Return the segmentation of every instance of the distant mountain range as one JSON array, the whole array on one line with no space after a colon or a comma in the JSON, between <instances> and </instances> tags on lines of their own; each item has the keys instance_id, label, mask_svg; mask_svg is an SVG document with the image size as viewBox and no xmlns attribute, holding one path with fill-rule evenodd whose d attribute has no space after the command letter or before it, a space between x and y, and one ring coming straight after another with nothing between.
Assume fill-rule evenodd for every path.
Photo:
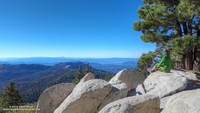
<instances>
[{"instance_id":1,"label":"distant mountain range","mask_svg":"<svg viewBox=\"0 0 200 113\"><path fill-rule=\"evenodd\" d=\"M122 69L126 68L127 69L134 69L138 66L137 65L138 58L73 58L57 57L53 58L49 57L34 57L32 58L1 58L0 60L0 64L36 64L49 65L47 66L52 65L63 62L82 62L91 64L94 68L99 69L110 72L117 72Z\"/></svg>"},{"instance_id":2,"label":"distant mountain range","mask_svg":"<svg viewBox=\"0 0 200 113\"><path fill-rule=\"evenodd\" d=\"M5 87L8 82L12 81L16 82L17 86L23 96L25 102L34 102L36 101L43 90L55 84L61 83L72 82L73 82L77 73L77 70L83 70L89 65L92 70L96 75L96 78L106 79L113 75L120 70L125 69L135 69L137 65L136 66L137 62L138 59L130 58L50 58L39 57L35 58L16 58L0 59L0 92Z\"/></svg>"},{"instance_id":3,"label":"distant mountain range","mask_svg":"<svg viewBox=\"0 0 200 113\"><path fill-rule=\"evenodd\" d=\"M61 63L50 66L39 64L1 64L0 67L1 67L0 72L0 86L2 89L11 81L16 83L16 86L19 90L22 95L25 102L34 102L36 101L43 90L53 85L60 83L69 83L73 82L73 81L77 75L77 71L82 70L84 71L89 65L81 62L68 62L64 63ZM114 75L111 73L100 70L90 67L91 71L96 74L96 78L106 79L106 77ZM81 75L84 76L84 75L85 74Z\"/></svg>"}]
</instances>

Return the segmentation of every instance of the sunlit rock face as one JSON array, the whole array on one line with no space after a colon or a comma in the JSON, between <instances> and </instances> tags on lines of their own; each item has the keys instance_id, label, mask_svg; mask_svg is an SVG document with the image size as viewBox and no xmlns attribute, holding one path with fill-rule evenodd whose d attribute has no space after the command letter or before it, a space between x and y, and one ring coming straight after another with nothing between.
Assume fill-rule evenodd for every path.
<instances>
[{"instance_id":1,"label":"sunlit rock face","mask_svg":"<svg viewBox=\"0 0 200 113\"><path fill-rule=\"evenodd\" d=\"M150 74L145 80L143 84L144 84L144 87L147 94L156 95L160 97L160 98L164 97L168 95L170 95L183 90L186 89L188 81L184 76L180 76L174 73L157 72Z\"/></svg>"},{"instance_id":2,"label":"sunlit rock face","mask_svg":"<svg viewBox=\"0 0 200 113\"><path fill-rule=\"evenodd\" d=\"M198 85L199 80L197 79L196 75L190 72L185 72L173 70L169 73L161 72L158 71L150 74L147 78L142 74L138 72L130 70L123 70L118 73L108 82L104 80L99 79L95 79L95 75L91 73L86 74L75 87L73 86L65 98L59 93L63 99L59 99L60 104L53 107L54 111L53 112L49 111L45 107L46 111L42 113L50 113L200 113L199 109L200 104L198 100L200 100L200 88ZM56 100L57 96L55 92L56 96L46 102L48 106L52 100ZM64 89L58 89L57 92L65 92Z\"/></svg>"},{"instance_id":3,"label":"sunlit rock face","mask_svg":"<svg viewBox=\"0 0 200 113\"><path fill-rule=\"evenodd\" d=\"M160 113L160 101L159 97L157 97L150 95L140 95L142 96L138 96L126 97L126 98L115 101L107 105L102 109L101 110L99 113Z\"/></svg>"},{"instance_id":4,"label":"sunlit rock face","mask_svg":"<svg viewBox=\"0 0 200 113\"><path fill-rule=\"evenodd\" d=\"M73 91L63 102L54 112L55 113L94 113L97 111L98 107L109 93L111 92L112 88L112 86L107 82L103 80L97 79L92 79L94 80L89 80L83 83L82 82L80 86L79 83L74 89Z\"/></svg>"},{"instance_id":5,"label":"sunlit rock face","mask_svg":"<svg viewBox=\"0 0 200 113\"><path fill-rule=\"evenodd\" d=\"M200 89L196 89L198 90L194 90L184 91L171 96L167 102L164 108L162 113L200 113Z\"/></svg>"},{"instance_id":6,"label":"sunlit rock face","mask_svg":"<svg viewBox=\"0 0 200 113\"><path fill-rule=\"evenodd\" d=\"M75 86L75 84L69 83L61 83L63 84L58 84L51 87L47 89L43 92L39 98L38 105L37 104L38 109L41 109L36 112L38 113L52 113L63 101L67 96L71 94L72 91Z\"/></svg>"}]
</instances>

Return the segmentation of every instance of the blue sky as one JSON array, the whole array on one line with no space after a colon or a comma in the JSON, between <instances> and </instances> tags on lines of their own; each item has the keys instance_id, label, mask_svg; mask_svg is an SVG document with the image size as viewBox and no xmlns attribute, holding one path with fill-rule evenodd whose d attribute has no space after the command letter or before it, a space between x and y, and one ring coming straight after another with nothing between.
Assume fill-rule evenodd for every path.
<instances>
[{"instance_id":1,"label":"blue sky","mask_svg":"<svg viewBox=\"0 0 200 113\"><path fill-rule=\"evenodd\" d=\"M0 57L97 57L129 57L134 58L138 57L143 53L152 50L155 48L153 44L147 44L140 40L140 33L133 30L133 23L138 20L137 11L138 7L142 5L142 2L138 0L0 0Z\"/></svg>"}]
</instances>

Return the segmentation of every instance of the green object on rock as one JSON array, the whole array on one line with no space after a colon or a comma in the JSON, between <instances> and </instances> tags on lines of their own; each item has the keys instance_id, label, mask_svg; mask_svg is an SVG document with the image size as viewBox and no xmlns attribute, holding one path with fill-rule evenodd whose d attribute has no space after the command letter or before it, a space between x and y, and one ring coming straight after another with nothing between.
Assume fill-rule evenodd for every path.
<instances>
[{"instance_id":1,"label":"green object on rock","mask_svg":"<svg viewBox=\"0 0 200 113\"><path fill-rule=\"evenodd\" d=\"M169 54L165 54L167 55L163 55L161 58L161 61L154 66L154 68L157 68L161 71L170 72L170 71L172 68L172 62Z\"/></svg>"}]
</instances>

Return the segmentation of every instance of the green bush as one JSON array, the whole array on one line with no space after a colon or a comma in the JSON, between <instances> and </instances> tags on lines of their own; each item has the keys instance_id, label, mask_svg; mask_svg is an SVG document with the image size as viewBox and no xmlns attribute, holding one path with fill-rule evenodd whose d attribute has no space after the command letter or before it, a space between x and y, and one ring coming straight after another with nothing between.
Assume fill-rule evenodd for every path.
<instances>
[{"instance_id":1,"label":"green bush","mask_svg":"<svg viewBox=\"0 0 200 113\"><path fill-rule=\"evenodd\" d=\"M148 52L150 53L143 54L140 58L137 64L139 69L144 70L151 66L152 62L153 64L153 59L157 56L152 52Z\"/></svg>"}]
</instances>

